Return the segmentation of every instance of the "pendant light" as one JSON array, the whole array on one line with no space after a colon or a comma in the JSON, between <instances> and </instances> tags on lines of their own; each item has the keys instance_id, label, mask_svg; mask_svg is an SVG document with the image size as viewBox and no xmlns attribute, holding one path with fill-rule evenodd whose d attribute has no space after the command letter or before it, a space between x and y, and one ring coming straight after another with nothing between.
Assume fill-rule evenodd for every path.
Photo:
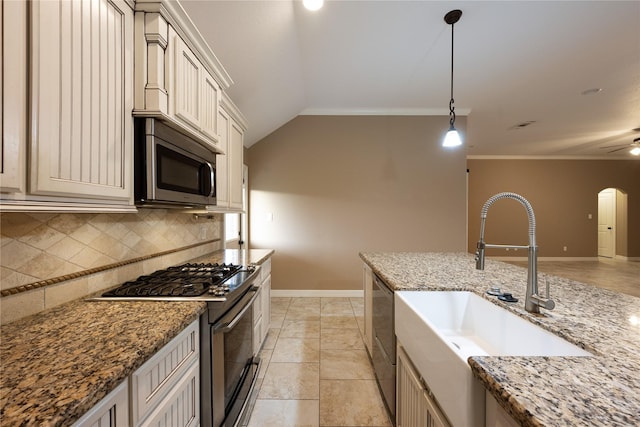
<instances>
[{"instance_id":1,"label":"pendant light","mask_svg":"<svg viewBox=\"0 0 640 427\"><path fill-rule=\"evenodd\" d=\"M445 147L455 147L461 145L462 141L460 136L454 125L456 116L455 115L454 107L453 88L454 52L454 24L458 22L462 14L461 10L456 9L449 12L444 16L444 19L447 24L451 25L451 70L451 95L449 105L450 127L444 139L442 146Z\"/></svg>"},{"instance_id":2,"label":"pendant light","mask_svg":"<svg viewBox=\"0 0 640 427\"><path fill-rule=\"evenodd\" d=\"M303 0L303 4L305 8L311 11L315 11L320 9L323 5L324 0Z\"/></svg>"}]
</instances>

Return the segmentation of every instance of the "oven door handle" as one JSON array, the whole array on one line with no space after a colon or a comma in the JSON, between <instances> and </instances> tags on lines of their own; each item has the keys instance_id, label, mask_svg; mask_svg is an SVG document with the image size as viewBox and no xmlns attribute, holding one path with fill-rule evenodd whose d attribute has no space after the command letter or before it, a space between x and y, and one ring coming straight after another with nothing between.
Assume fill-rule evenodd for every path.
<instances>
[{"instance_id":1,"label":"oven door handle","mask_svg":"<svg viewBox=\"0 0 640 427\"><path fill-rule=\"evenodd\" d=\"M213 333L225 333L234 328L244 315L246 311L252 308L253 303L258 296L259 287L252 287L242 298L237 304L244 306L238 314L230 313L226 315L215 324L213 326Z\"/></svg>"}]
</instances>

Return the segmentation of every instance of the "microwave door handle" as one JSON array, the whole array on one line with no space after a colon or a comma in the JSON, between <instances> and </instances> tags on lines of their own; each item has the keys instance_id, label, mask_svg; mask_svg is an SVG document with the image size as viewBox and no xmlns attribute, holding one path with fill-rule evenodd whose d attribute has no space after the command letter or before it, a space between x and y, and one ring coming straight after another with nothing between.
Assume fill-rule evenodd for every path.
<instances>
[{"instance_id":1,"label":"microwave door handle","mask_svg":"<svg viewBox=\"0 0 640 427\"><path fill-rule=\"evenodd\" d=\"M211 190L208 196L209 197L213 197L215 194L215 170L211 163L210 162L206 162L207 167L208 166L210 173L210 178Z\"/></svg>"}]
</instances>

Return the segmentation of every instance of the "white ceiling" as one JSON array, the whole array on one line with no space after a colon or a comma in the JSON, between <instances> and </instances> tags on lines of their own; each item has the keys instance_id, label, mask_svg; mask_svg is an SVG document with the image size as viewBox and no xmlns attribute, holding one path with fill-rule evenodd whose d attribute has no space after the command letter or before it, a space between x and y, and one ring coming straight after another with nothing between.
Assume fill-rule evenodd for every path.
<instances>
[{"instance_id":1,"label":"white ceiling","mask_svg":"<svg viewBox=\"0 0 640 427\"><path fill-rule=\"evenodd\" d=\"M632 130L640 127L640 1L376 1L326 0L323 8L315 13L305 10L299 1L283 0L237 1L182 0L183 6L234 80L229 94L250 122L245 144L249 147L299 114L447 114L450 91L451 29L442 18L452 8L464 11L455 28L454 98L457 115L468 115L465 145L468 155L598 156L635 158L625 149L609 155L603 145L630 144L640 133ZM534 120L532 125L518 129L517 124ZM586 90L601 88L599 93L583 95Z\"/></svg>"}]
</instances>

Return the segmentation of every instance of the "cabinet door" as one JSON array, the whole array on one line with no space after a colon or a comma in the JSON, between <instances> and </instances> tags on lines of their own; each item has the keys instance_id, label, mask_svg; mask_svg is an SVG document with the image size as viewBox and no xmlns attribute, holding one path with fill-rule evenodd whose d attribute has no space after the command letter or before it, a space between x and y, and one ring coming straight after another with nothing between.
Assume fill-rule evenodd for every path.
<instances>
[{"instance_id":1,"label":"cabinet door","mask_svg":"<svg viewBox=\"0 0 640 427\"><path fill-rule=\"evenodd\" d=\"M3 66L0 66L0 123L2 138L0 150L0 192L25 192L25 151L27 140L27 56L28 52L27 39L27 2L3 1L0 5L0 47Z\"/></svg>"},{"instance_id":2,"label":"cabinet door","mask_svg":"<svg viewBox=\"0 0 640 427\"><path fill-rule=\"evenodd\" d=\"M217 207L228 208L229 204L228 177L228 158L229 152L228 147L230 118L227 112L219 108L218 115L219 147L227 154L216 156L216 203Z\"/></svg>"},{"instance_id":3,"label":"cabinet door","mask_svg":"<svg viewBox=\"0 0 640 427\"><path fill-rule=\"evenodd\" d=\"M133 11L124 0L99 0L88 2L80 0L61 0L57 1L33 1L32 6L32 59L31 115L33 132L31 136L31 194L66 195L105 199L132 200L132 186L131 167L132 153Z\"/></svg>"},{"instance_id":4,"label":"cabinet door","mask_svg":"<svg viewBox=\"0 0 640 427\"><path fill-rule=\"evenodd\" d=\"M263 340L265 339L269 329L270 325L271 312L270 307L270 301L271 281L271 277L269 274L264 281L262 286L263 290L263 315L264 323Z\"/></svg>"},{"instance_id":5,"label":"cabinet door","mask_svg":"<svg viewBox=\"0 0 640 427\"><path fill-rule=\"evenodd\" d=\"M220 98L220 89L218 84L209 73L203 70L202 91L201 120L201 131L206 135L214 140L218 140L218 109Z\"/></svg>"},{"instance_id":6,"label":"cabinet door","mask_svg":"<svg viewBox=\"0 0 640 427\"><path fill-rule=\"evenodd\" d=\"M243 199L242 195L243 179L243 130L232 118L229 133L229 144L227 152L229 157L229 169L228 173L229 185L229 207L233 209L243 209Z\"/></svg>"},{"instance_id":7,"label":"cabinet door","mask_svg":"<svg viewBox=\"0 0 640 427\"><path fill-rule=\"evenodd\" d=\"M72 427L102 427L106 426L125 427L129 425L128 394L128 381L126 380L103 399L77 421Z\"/></svg>"},{"instance_id":8,"label":"cabinet door","mask_svg":"<svg viewBox=\"0 0 640 427\"><path fill-rule=\"evenodd\" d=\"M425 389L408 356L401 347L398 347L397 355L397 390L396 423L397 427L411 427L415 426L436 427L451 427L448 421Z\"/></svg>"},{"instance_id":9,"label":"cabinet door","mask_svg":"<svg viewBox=\"0 0 640 427\"><path fill-rule=\"evenodd\" d=\"M180 37L177 34L174 38L175 44L175 76L174 97L175 103L174 110L177 117L189 124L198 130L201 128L200 117L201 115L200 110L201 106L200 97L202 86L201 82L202 66L199 61Z\"/></svg>"}]
</instances>

